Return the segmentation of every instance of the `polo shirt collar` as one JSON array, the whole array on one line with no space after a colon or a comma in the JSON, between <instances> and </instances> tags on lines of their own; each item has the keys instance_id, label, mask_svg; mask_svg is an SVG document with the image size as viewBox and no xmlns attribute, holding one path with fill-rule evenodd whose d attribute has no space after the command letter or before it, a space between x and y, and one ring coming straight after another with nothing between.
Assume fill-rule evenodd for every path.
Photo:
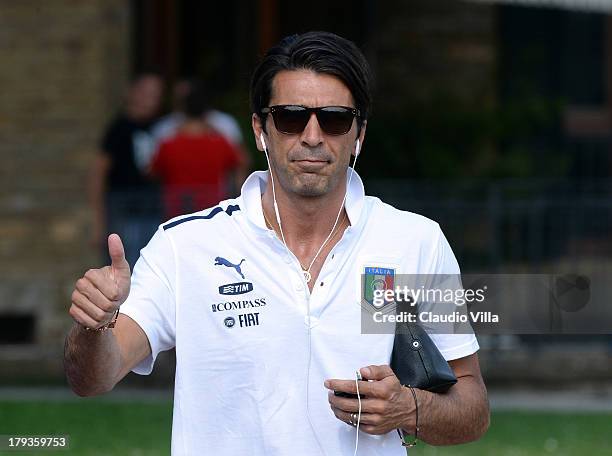
<instances>
[{"instance_id":1,"label":"polo shirt collar","mask_svg":"<svg viewBox=\"0 0 612 456\"><path fill-rule=\"evenodd\" d=\"M269 177L268 171L255 171L245 181L241 189L242 208L248 220L257 227L261 229L267 230L263 215L263 211L261 201L261 195L265 192ZM363 209L365 194L363 183L357 172L353 172L353 176L351 180L345 204L347 213L352 226L356 226L359 222L360 217ZM350 170L347 174L347 184L351 172Z\"/></svg>"}]
</instances>

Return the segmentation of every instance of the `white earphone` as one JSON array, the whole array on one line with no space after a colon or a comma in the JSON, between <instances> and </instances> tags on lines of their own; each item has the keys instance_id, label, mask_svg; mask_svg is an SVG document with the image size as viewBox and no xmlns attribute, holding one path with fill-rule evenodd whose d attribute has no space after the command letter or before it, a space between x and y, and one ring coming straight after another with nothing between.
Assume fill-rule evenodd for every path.
<instances>
[{"instance_id":1,"label":"white earphone","mask_svg":"<svg viewBox=\"0 0 612 456\"><path fill-rule=\"evenodd\" d=\"M275 192L274 178L266 145L263 132L261 132L259 138L267 160L270 174L271 185L273 197L273 203L275 214L282 240L288 254L290 253L285 240ZM354 171L355 164L360 151L360 141L358 138L356 141L353 165L348 181L345 195L330 234L315 256L316 257L330 238L338 222L341 212L345 205L348 191ZM356 426L356 435L354 456L357 454L359 439L359 429L361 422L361 398L359 394L359 386L357 381L362 378L358 372L355 380L359 402L359 408ZM314 427L310 418L310 413L307 409L307 416L318 445L322 453L326 454L323 446L319 440ZM308 376L310 371L311 353L311 345L310 324L309 326L309 348L308 371ZM307 387L307 398L306 403L310 404L309 395L309 390ZM308 315L310 318L310 301L308 301Z\"/></svg>"}]
</instances>

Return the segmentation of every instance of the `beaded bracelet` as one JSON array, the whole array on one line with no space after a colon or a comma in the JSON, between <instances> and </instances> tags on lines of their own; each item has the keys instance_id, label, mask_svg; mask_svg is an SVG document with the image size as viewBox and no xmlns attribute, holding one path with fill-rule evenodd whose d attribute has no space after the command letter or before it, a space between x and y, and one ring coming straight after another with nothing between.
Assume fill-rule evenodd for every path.
<instances>
[{"instance_id":1,"label":"beaded bracelet","mask_svg":"<svg viewBox=\"0 0 612 456\"><path fill-rule=\"evenodd\" d=\"M402 446L407 447L412 447L416 446L419 428L418 425L418 403L416 393L411 385L406 385L410 390L413 396L415 404L415 425L414 440L411 442L406 441L406 437L408 437L408 434L403 434L403 432L397 429L399 435L402 442Z\"/></svg>"},{"instance_id":2,"label":"beaded bracelet","mask_svg":"<svg viewBox=\"0 0 612 456\"><path fill-rule=\"evenodd\" d=\"M117 308L111 321L105 325L102 326L98 328L92 328L86 327L84 328L88 331L104 331L108 329L114 328L119 314L119 308Z\"/></svg>"}]
</instances>

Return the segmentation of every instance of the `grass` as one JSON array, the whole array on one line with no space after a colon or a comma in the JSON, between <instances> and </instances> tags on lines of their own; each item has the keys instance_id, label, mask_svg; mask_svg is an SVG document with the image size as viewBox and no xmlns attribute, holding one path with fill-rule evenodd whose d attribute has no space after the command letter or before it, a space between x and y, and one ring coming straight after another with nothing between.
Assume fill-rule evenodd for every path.
<instances>
[{"instance_id":1,"label":"grass","mask_svg":"<svg viewBox=\"0 0 612 456\"><path fill-rule=\"evenodd\" d=\"M0 434L36 435L68 434L71 438L71 451L48 451L36 453L21 451L0 453L9 455L64 454L93 456L112 455L141 456L168 455L170 451L171 421L172 406L170 402L138 403L113 402L90 399L66 402L26 402L0 401ZM494 456L526 456L557 455L561 456L588 455L595 456L612 454L612 413L577 414L522 412L493 412L490 430L484 438L474 443L450 447L431 447L421 442L410 452L410 456Z\"/></svg>"},{"instance_id":2,"label":"grass","mask_svg":"<svg viewBox=\"0 0 612 456\"><path fill-rule=\"evenodd\" d=\"M22 456L38 454L57 455L65 454L91 456L119 455L132 456L153 456L170 454L172 407L171 402L138 403L113 402L88 399L64 402L22 402L6 401L0 402L0 434L37 435L70 435L70 451L48 451L40 452L11 451L9 455L18 455Z\"/></svg>"},{"instance_id":3,"label":"grass","mask_svg":"<svg viewBox=\"0 0 612 456\"><path fill-rule=\"evenodd\" d=\"M421 443L410 452L410 456L540 456L544 455L567 456L580 456L584 455L595 456L612 455L612 413L556 413L503 411L492 413L490 429L486 435L477 442L450 447L433 447Z\"/></svg>"}]
</instances>

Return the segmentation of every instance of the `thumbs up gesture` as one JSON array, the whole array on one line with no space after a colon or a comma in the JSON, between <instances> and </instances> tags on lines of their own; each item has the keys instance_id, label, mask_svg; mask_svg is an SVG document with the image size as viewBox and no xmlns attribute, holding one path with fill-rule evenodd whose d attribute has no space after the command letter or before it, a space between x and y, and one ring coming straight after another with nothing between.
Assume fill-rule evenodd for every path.
<instances>
[{"instance_id":1,"label":"thumbs up gesture","mask_svg":"<svg viewBox=\"0 0 612 456\"><path fill-rule=\"evenodd\" d=\"M90 329L97 329L109 323L113 318L115 313L119 307L127 298L130 288L130 268L125 256L123 245L119 236L115 234L111 234L108 239L108 249L111 260L111 265L98 269L89 269L84 276L77 280L71 299L72 302L69 313L76 322Z\"/></svg>"}]
</instances>

